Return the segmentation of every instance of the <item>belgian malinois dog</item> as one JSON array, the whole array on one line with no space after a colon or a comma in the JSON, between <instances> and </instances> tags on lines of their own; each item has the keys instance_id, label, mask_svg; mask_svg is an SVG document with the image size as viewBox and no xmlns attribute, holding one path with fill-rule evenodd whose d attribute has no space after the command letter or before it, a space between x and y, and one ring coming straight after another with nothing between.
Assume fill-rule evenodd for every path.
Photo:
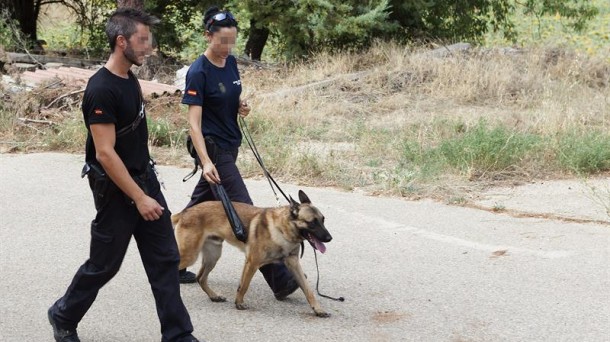
<instances>
[{"instance_id":1,"label":"belgian malinois dog","mask_svg":"<svg viewBox=\"0 0 610 342\"><path fill-rule=\"evenodd\" d=\"M242 310L249 308L244 302L244 296L256 271L265 264L282 261L293 274L317 317L327 317L331 315L323 311L312 290L308 284L300 264L298 255L302 243L305 239L316 249L324 254L326 248L324 242L330 242L332 238L324 225L324 217L318 209L312 205L304 191L299 191L299 203L290 198L291 205L275 208L261 208L242 203L232 202L247 231L247 239L245 243L236 238L220 201L204 202L186 209L180 213L171 215L181 259L179 268L183 269L195 263L200 250L202 255L202 264L197 276L198 283L213 302L223 302L227 299L219 295L208 286L208 276L221 256L223 240L245 252L246 259L236 296L235 303L237 309Z\"/></svg>"}]
</instances>

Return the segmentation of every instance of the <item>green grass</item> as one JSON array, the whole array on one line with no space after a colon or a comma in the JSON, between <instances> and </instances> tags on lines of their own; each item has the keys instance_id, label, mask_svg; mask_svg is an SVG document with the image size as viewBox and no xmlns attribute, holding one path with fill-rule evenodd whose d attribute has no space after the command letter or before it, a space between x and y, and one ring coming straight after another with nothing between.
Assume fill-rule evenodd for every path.
<instances>
[{"instance_id":1,"label":"green grass","mask_svg":"<svg viewBox=\"0 0 610 342\"><path fill-rule=\"evenodd\" d=\"M442 142L436 150L437 154L446 160L447 164L465 174L485 174L491 172L505 171L518 164L524 159L528 152L535 148L541 139L533 135L512 130L506 127L498 127L492 128L482 120L476 126Z\"/></svg>"},{"instance_id":2,"label":"green grass","mask_svg":"<svg viewBox=\"0 0 610 342\"><path fill-rule=\"evenodd\" d=\"M517 54L503 54L478 49L468 54L429 59L415 47L381 43L360 54L321 55L306 63L257 69L241 66L245 94L251 94L252 113L247 119L247 124L268 169L278 179L314 186L331 186L412 197L439 196L460 204L469 196L459 189L497 181L521 181L526 179L597 175L610 171L610 113L608 103L610 65L606 60L566 51L556 46L549 49L533 49ZM0 135L3 141L14 141L17 150L64 150L81 152L84 144L84 129L79 109L74 106L69 110L54 108L45 114L38 110L59 94L37 89L24 97L8 94L0 105ZM185 106L176 98L149 99L148 123L151 147L169 149L174 161L188 159L184 143L187 126ZM356 80L348 79L332 82L322 87L303 88L281 97L257 96L313 83L358 71L365 72ZM243 176L261 176L261 170L244 142L238 162ZM15 118L46 119L56 122L54 126L16 124Z\"/></svg>"},{"instance_id":3,"label":"green grass","mask_svg":"<svg viewBox=\"0 0 610 342\"><path fill-rule=\"evenodd\" d=\"M563 170L570 170L577 174L589 175L601 172L610 169L610 136L607 131L584 131L575 129L557 137L557 161Z\"/></svg>"}]
</instances>

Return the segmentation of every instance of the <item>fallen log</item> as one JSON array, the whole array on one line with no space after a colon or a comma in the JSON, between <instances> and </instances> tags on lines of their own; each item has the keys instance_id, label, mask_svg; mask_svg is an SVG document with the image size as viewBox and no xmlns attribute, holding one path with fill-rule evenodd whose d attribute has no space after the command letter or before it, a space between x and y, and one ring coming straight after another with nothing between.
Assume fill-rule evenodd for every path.
<instances>
[{"instance_id":1,"label":"fallen log","mask_svg":"<svg viewBox=\"0 0 610 342\"><path fill-rule=\"evenodd\" d=\"M63 65L77 67L84 67L97 65L105 63L101 60L95 60L75 58L53 56L43 55L35 55L31 54L21 53L8 52L7 54L9 58L12 63L38 63L42 64L51 63L62 63Z\"/></svg>"}]
</instances>

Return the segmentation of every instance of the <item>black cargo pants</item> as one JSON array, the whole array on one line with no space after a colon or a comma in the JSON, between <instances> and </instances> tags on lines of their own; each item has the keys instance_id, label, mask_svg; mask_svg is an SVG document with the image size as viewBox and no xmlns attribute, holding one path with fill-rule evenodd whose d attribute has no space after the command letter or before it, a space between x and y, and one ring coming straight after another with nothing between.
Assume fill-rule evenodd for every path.
<instances>
[{"instance_id":1,"label":"black cargo pants","mask_svg":"<svg viewBox=\"0 0 610 342\"><path fill-rule=\"evenodd\" d=\"M145 174L134 178L150 197L154 198L165 209L160 219L153 221L144 221L133 203L109 178L89 173L89 182L94 198L97 214L91 225L90 258L79 268L64 296L55 303L51 310L59 325L66 329L75 329L94 301L100 289L118 272L127 250L131 237L135 238L142 261L155 299L157 312L161 325L162 341L180 341L182 337L190 336L193 329L189 315L181 299L178 276L179 254L170 218L170 213L153 170L150 168Z\"/></svg>"}]
</instances>

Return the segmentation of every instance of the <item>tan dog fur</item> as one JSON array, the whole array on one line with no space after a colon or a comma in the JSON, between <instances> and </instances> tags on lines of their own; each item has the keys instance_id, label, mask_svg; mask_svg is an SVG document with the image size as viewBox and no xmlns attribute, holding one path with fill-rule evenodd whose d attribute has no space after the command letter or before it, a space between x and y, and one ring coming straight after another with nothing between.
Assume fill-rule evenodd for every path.
<instances>
[{"instance_id":1,"label":"tan dog fur","mask_svg":"<svg viewBox=\"0 0 610 342\"><path fill-rule=\"evenodd\" d=\"M244 301L244 296L255 273L261 266L272 262L283 261L303 291L316 316L325 317L331 316L323 311L316 297L306 281L298 256L301 244L305 237L323 242L329 242L332 238L324 226L324 217L303 192L299 191L300 204L292 200L291 205L275 208L261 208L242 203L232 202L248 233L247 243L244 243L236 239L220 201L203 202L172 216L172 222L175 228L175 234L179 249L181 260L179 268L183 269L195 263L201 250L202 264L197 276L198 283L213 302L223 302L227 299L220 296L208 286L207 278L221 256L223 240L246 253L246 260L235 300L236 308L242 310L248 308Z\"/></svg>"}]
</instances>

